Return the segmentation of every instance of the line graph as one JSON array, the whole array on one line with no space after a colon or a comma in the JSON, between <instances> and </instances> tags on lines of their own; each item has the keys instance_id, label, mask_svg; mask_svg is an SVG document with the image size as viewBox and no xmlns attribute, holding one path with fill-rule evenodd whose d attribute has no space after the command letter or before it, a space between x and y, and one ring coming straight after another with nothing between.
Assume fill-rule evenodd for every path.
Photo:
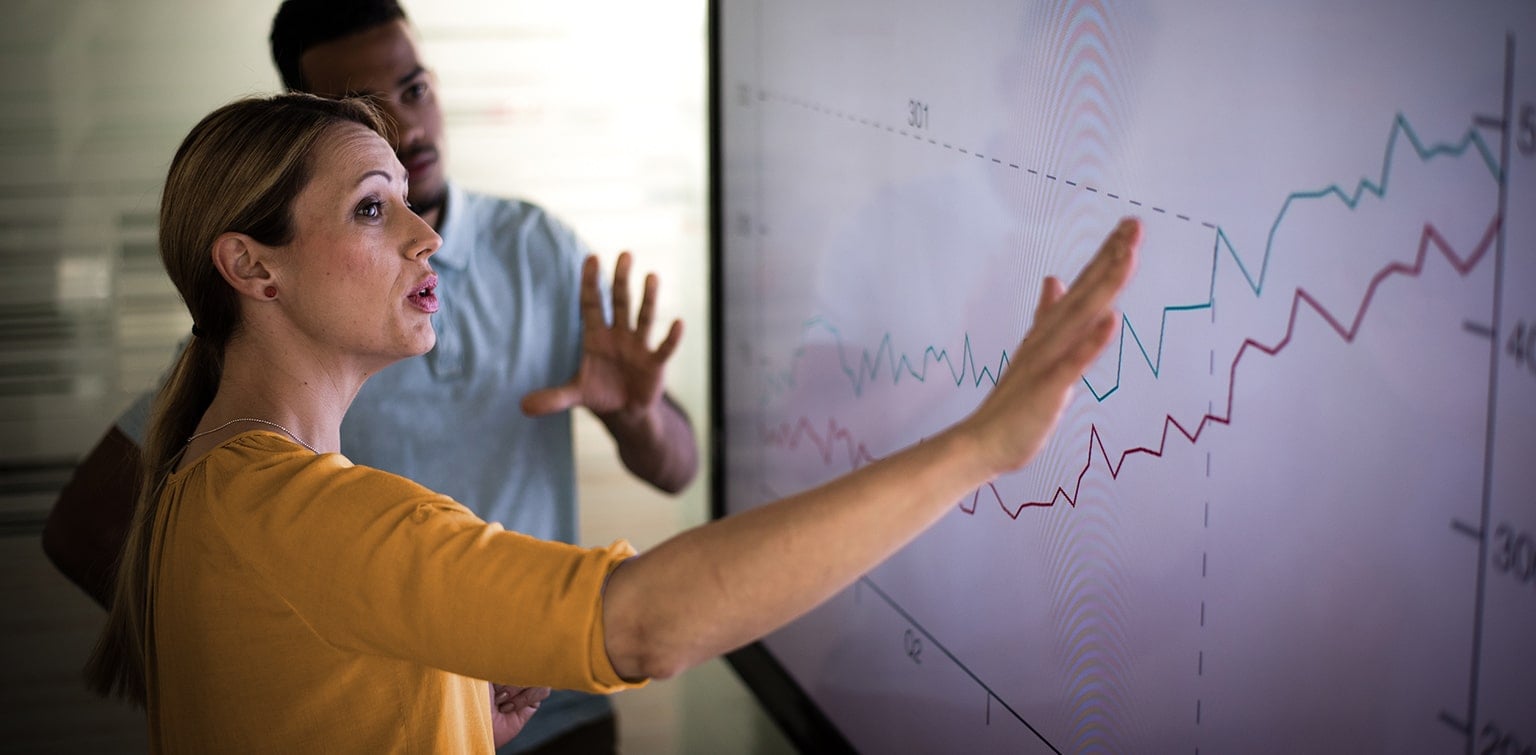
<instances>
[{"instance_id":1,"label":"line graph","mask_svg":"<svg viewBox=\"0 0 1536 755\"><path fill-rule=\"evenodd\" d=\"M1277 235L1296 203L1334 198L1353 212L1367 196L1385 199L1391 183L1399 142L1406 139L1415 157L1423 163L1440 157L1457 158L1475 154L1486 168L1492 181L1499 182L1501 173L1497 160L1475 124L1453 141L1426 145L1404 114L1395 114L1384 148L1379 176L1360 178L1351 191L1336 183L1320 189L1291 192L1284 200L1269 228L1256 277L1222 226L1215 225L1215 245L1207 297L1204 302L1163 306L1161 313L1155 350L1151 351L1128 314L1121 317L1114 383L1106 388L1097 388L1086 375L1082 379L1096 401L1103 402L1120 390L1128 335L1154 378L1160 378L1169 314L1212 310L1223 249L1230 256L1254 297L1262 297ZM885 333L873 350L865 348L853 359L838 327L819 315L804 322L801 335L802 344L791 353L788 367L768 375L765 404L793 387L798 367L806 352L805 344L810 334L819 332L831 335L838 359L838 366L848 380L855 396L862 396L868 384L885 374L894 386L905 379L928 383L930 367L942 364L956 387L995 384L997 374L1009 364L1008 350L1002 350L996 360L982 365L974 353L970 333L963 333L958 365L947 348L932 344L924 347L918 359L898 351L892 333Z\"/></svg>"},{"instance_id":2,"label":"line graph","mask_svg":"<svg viewBox=\"0 0 1536 755\"><path fill-rule=\"evenodd\" d=\"M1464 253L1458 252L1431 223L1424 224L1413 262L1394 261L1374 273L1361 301L1346 325L1344 319L1331 312L1303 287L1294 292L1284 335L1271 345L1252 338L1244 339L1228 369L1228 387L1224 413L1206 412L1190 429L1170 414L1166 415L1157 448L1144 445L1127 448L1114 457L1107 449L1097 423L1091 423L1085 464L1067 492L1067 485L1059 485L1048 499L1020 503L1011 508L993 482L976 491L968 508L962 503L961 510L974 516L987 492L1006 515L1015 520L1028 508L1053 507L1061 500L1076 508L1084 479L1094 466L1096 448L1113 480L1118 478L1128 458L1141 453L1158 459L1164 455L1172 428L1192 444L1197 443L1206 429L1213 425L1230 425L1233 420L1237 370L1249 350L1275 357L1291 343L1302 305L1314 312L1346 343L1353 343L1380 286L1392 276L1417 277L1423 273L1432 246L1459 276L1466 276L1484 258L1498 236L1503 218L1495 216L1488 224L1479 241ZM828 465L835 459L838 446L844 447L851 469L862 466L876 459L852 431L830 418L825 433L820 432L809 418L801 417L795 421L764 430L762 438L765 443L792 449L807 441L815 447Z\"/></svg>"}]
</instances>

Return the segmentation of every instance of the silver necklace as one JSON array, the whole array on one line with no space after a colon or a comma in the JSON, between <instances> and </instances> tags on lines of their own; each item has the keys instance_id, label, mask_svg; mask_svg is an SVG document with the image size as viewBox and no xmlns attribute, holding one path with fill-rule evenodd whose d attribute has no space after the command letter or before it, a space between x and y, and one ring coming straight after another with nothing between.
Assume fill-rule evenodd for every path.
<instances>
[{"instance_id":1,"label":"silver necklace","mask_svg":"<svg viewBox=\"0 0 1536 755\"><path fill-rule=\"evenodd\" d=\"M253 422L268 425L281 430L295 441L317 455L321 454L315 448L307 443L289 429L277 423L262 419L249 417L232 419L212 429L194 434L188 437L187 444L200 437L214 433L238 422Z\"/></svg>"}]
</instances>

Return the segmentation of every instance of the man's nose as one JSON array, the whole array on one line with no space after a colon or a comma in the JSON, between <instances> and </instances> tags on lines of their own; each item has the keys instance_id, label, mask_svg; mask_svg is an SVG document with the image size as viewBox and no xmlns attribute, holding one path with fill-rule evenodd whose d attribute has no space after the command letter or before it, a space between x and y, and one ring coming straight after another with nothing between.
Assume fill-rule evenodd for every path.
<instances>
[{"instance_id":1,"label":"man's nose","mask_svg":"<svg viewBox=\"0 0 1536 755\"><path fill-rule=\"evenodd\" d=\"M389 122L391 135L390 141L393 149L398 153L402 153L407 149L417 144L422 137L423 131L417 119L406 109L394 102L388 102L382 108Z\"/></svg>"}]
</instances>

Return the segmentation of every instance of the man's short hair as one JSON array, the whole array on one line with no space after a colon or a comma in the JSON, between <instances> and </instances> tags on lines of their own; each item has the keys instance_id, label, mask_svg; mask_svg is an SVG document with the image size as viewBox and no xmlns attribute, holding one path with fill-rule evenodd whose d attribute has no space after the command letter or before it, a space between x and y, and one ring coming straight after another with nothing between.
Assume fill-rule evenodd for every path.
<instances>
[{"instance_id":1,"label":"man's short hair","mask_svg":"<svg viewBox=\"0 0 1536 755\"><path fill-rule=\"evenodd\" d=\"M291 91L308 91L300 65L300 56L313 47L407 17L405 12L395 0L284 0L275 15L269 39L273 58L285 88Z\"/></svg>"}]
</instances>

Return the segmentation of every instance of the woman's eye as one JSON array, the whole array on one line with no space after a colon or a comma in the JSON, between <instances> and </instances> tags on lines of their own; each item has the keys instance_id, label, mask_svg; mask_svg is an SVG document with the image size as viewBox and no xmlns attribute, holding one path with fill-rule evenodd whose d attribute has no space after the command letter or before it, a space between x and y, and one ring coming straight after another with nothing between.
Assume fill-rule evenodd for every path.
<instances>
[{"instance_id":1,"label":"woman's eye","mask_svg":"<svg viewBox=\"0 0 1536 755\"><path fill-rule=\"evenodd\" d=\"M411 103L418 101L426 95L427 87L425 83L416 83L407 88L402 99L406 102Z\"/></svg>"},{"instance_id":2,"label":"woman's eye","mask_svg":"<svg viewBox=\"0 0 1536 755\"><path fill-rule=\"evenodd\" d=\"M382 203L375 200L370 200L360 205L357 210L357 215L368 218L378 218L382 213Z\"/></svg>"}]
</instances>

